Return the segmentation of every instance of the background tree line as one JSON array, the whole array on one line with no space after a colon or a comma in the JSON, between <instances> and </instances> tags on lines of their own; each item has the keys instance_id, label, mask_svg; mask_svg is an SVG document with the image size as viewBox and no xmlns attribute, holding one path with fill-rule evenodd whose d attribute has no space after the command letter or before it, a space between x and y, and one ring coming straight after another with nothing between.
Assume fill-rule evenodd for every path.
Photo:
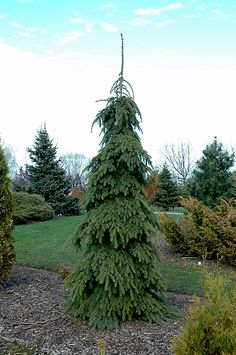
<instances>
[{"instance_id":1,"label":"background tree line","mask_svg":"<svg viewBox=\"0 0 236 355\"><path fill-rule=\"evenodd\" d=\"M198 199L211 208L221 197L228 198L235 196L236 190L236 173L233 169L235 158L235 153L233 149L229 150L215 137L212 143L208 144L202 153L200 159L196 161L191 144L183 141L176 144L165 145L161 153L162 161L147 177L147 184L145 191L150 203L159 208L170 209L179 206L179 197L189 195ZM86 189L87 177L86 167L90 160L80 153L67 153L57 159L57 147L50 138L45 125L37 131L33 148L26 148L31 162L23 167L18 167L13 149L1 140L9 170L12 183L12 187L14 191L41 195L57 214L73 215L79 213L78 200ZM23 201L26 196L22 194L20 200ZM45 218L49 214L45 212Z\"/></svg>"},{"instance_id":2,"label":"background tree line","mask_svg":"<svg viewBox=\"0 0 236 355\"><path fill-rule=\"evenodd\" d=\"M51 218L55 215L76 215L80 213L79 204L79 199L85 190L87 176L84 169L88 163L88 159L83 155L75 153L68 153L58 158L57 155L57 147L50 138L45 125L36 131L34 146L26 149L31 163L17 169L16 160L12 149L6 145L3 146L6 160L10 171L11 183L11 187L13 191L13 200L15 207L13 213L13 218L15 223L25 223L34 220L43 220ZM76 194L72 189L77 188Z\"/></svg>"},{"instance_id":3,"label":"background tree line","mask_svg":"<svg viewBox=\"0 0 236 355\"><path fill-rule=\"evenodd\" d=\"M233 169L235 160L235 153L234 149L228 150L215 136L213 142L207 145L203 151L200 159L195 162L192 155L192 149L190 143L181 142L180 144L176 145L165 146L165 150L162 154L165 162L160 166L155 168L153 172L147 177L148 185L146 189L146 193L151 203L164 209L168 209L179 206L179 197L189 195L196 198L205 204L206 206L211 207L218 203L221 198L229 199L235 197L236 187L236 173Z\"/></svg>"}]
</instances>

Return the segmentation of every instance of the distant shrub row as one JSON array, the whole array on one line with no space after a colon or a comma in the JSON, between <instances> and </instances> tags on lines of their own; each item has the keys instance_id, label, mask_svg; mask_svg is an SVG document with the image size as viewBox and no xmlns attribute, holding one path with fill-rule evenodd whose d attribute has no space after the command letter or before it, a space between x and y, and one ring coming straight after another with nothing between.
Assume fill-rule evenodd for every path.
<instances>
[{"instance_id":1,"label":"distant shrub row","mask_svg":"<svg viewBox=\"0 0 236 355\"><path fill-rule=\"evenodd\" d=\"M159 219L161 228L164 233L171 244L187 255L198 256L209 259L215 259L219 258L223 261L236 266L236 215L235 200L228 201L221 200L219 204L213 208L209 208L195 198L181 198L181 205L186 208L189 214L186 215L177 222L167 214L161 214Z\"/></svg>"}]
</instances>

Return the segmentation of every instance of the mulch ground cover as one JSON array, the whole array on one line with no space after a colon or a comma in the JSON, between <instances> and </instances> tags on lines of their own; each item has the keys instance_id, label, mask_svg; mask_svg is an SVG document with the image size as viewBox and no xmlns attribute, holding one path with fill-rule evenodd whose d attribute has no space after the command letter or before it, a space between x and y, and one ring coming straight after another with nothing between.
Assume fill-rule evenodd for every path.
<instances>
[{"instance_id":1,"label":"mulch ground cover","mask_svg":"<svg viewBox=\"0 0 236 355\"><path fill-rule=\"evenodd\" d=\"M58 273L16 265L13 270L12 276L8 283L0 290L0 354L23 354L27 355L48 354L74 355L79 354L98 354L97 339L103 339L106 343L106 355L162 354L166 355L171 354L171 341L180 331L184 318L172 318L161 326L142 321L136 321L121 323L119 329L114 331L101 331L93 330L86 321L77 320L65 313L65 303L69 293L63 287L63 281ZM184 312L192 300L192 296L183 294L167 292L166 296L169 305ZM171 260L178 261L164 240L161 239L161 256Z\"/></svg>"}]
</instances>

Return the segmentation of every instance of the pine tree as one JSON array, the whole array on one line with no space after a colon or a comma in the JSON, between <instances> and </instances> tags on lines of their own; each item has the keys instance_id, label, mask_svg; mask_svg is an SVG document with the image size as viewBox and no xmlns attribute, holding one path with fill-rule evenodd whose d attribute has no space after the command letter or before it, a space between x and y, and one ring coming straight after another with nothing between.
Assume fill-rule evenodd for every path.
<instances>
[{"instance_id":1,"label":"pine tree","mask_svg":"<svg viewBox=\"0 0 236 355\"><path fill-rule=\"evenodd\" d=\"M56 214L66 214L68 207L68 194L70 190L70 184L66 177L66 172L60 165L60 161L57 157L57 147L53 145L46 128L45 126L37 131L33 148L28 148L27 150L30 158L33 164L26 166L27 176L29 183L29 192L42 195L45 199L53 208Z\"/></svg>"},{"instance_id":2,"label":"pine tree","mask_svg":"<svg viewBox=\"0 0 236 355\"><path fill-rule=\"evenodd\" d=\"M0 285L4 283L9 278L11 271L13 265L15 260L15 256L13 239L11 233L13 227L12 216L12 197L10 189L10 179L8 176L8 167L5 159L4 152L0 145Z\"/></svg>"},{"instance_id":3,"label":"pine tree","mask_svg":"<svg viewBox=\"0 0 236 355\"><path fill-rule=\"evenodd\" d=\"M235 153L229 153L225 148L224 150L223 144L218 141L216 137L211 145L207 145L200 160L196 164L197 166L193 173L192 177L189 183L189 188L190 194L198 199L202 202L209 207L216 205L220 198L225 198L232 197L233 193L233 176L230 170L234 164Z\"/></svg>"},{"instance_id":4,"label":"pine tree","mask_svg":"<svg viewBox=\"0 0 236 355\"><path fill-rule=\"evenodd\" d=\"M142 116L133 98L131 85L123 78L123 36L122 39L122 65L118 80L113 85L111 89L111 97L107 99L106 107L98 113L93 124L98 123L101 129L103 136L100 149L97 156L92 159L89 165L89 177L88 186L84 201L84 207L87 212L83 221L79 228L75 238L75 243L81 250L80 259L77 267L67 280L66 285L71 288L71 299L68 307L76 316L88 320L93 327L101 329L112 329L117 327L120 321L130 320L141 317L150 321L159 322L163 321L167 315L167 310L163 293L165 286L158 270L158 256L151 242L151 238L156 230L156 219L147 203L144 193L145 180L151 164L149 155L143 149L137 132L140 128L138 117Z\"/></svg>"},{"instance_id":5,"label":"pine tree","mask_svg":"<svg viewBox=\"0 0 236 355\"><path fill-rule=\"evenodd\" d=\"M166 164L165 163L161 171L158 175L158 181L157 185L158 189L153 197L153 202L156 206L161 207L167 210L171 208L175 207L179 205L179 194L177 185L173 179L169 170Z\"/></svg>"}]
</instances>

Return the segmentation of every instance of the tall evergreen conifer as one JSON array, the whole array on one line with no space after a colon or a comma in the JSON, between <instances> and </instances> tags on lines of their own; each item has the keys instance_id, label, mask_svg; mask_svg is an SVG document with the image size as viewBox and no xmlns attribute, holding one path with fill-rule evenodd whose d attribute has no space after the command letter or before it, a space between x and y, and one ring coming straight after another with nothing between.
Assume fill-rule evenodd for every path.
<instances>
[{"instance_id":1,"label":"tall evergreen conifer","mask_svg":"<svg viewBox=\"0 0 236 355\"><path fill-rule=\"evenodd\" d=\"M157 190L154 195L153 198L153 203L157 206L161 207L168 210L169 209L175 207L179 205L179 193L177 185L173 179L169 170L166 164L165 164L162 169L158 175Z\"/></svg>"},{"instance_id":2,"label":"tall evergreen conifer","mask_svg":"<svg viewBox=\"0 0 236 355\"><path fill-rule=\"evenodd\" d=\"M166 317L167 313L163 292L165 287L158 270L158 256L151 242L151 238L156 231L156 219L146 201L143 188L146 181L146 175L151 165L150 158L142 147L137 131L140 127L137 116L141 117L140 112L133 98L131 85L123 78L123 37L122 39L122 65L118 80L113 85L111 89L111 97L107 99L106 107L98 113L94 122L99 124L103 136L100 149L97 156L93 158L89 166L89 179L88 186L84 201L84 207L87 213L75 237L75 244L81 249L80 260L74 272L69 276L66 285L70 287L72 292L69 308L76 316L88 320L93 327L101 329L112 329L117 327L120 321L130 320L139 317L155 322L161 322Z\"/></svg>"},{"instance_id":3,"label":"tall evergreen conifer","mask_svg":"<svg viewBox=\"0 0 236 355\"><path fill-rule=\"evenodd\" d=\"M57 147L53 145L46 128L46 125L37 131L33 148L28 148L27 150L30 158L33 164L26 166L26 173L29 183L29 192L42 195L45 199L53 208L56 214L66 214L69 202L68 199L68 194L70 190L70 184L66 177L66 171L60 166L60 162L57 158Z\"/></svg>"},{"instance_id":4,"label":"tall evergreen conifer","mask_svg":"<svg viewBox=\"0 0 236 355\"><path fill-rule=\"evenodd\" d=\"M214 206L218 202L220 198L229 198L233 196L233 188L234 184L233 179L233 175L230 171L234 164L235 157L235 153L230 153L224 148L222 143L217 140L216 136L214 140L210 145L209 143L203 151L203 154L201 158L197 163L197 167L193 172L192 178L190 179L189 186L190 194L195 197L201 201L206 205L210 207Z\"/></svg>"},{"instance_id":5,"label":"tall evergreen conifer","mask_svg":"<svg viewBox=\"0 0 236 355\"><path fill-rule=\"evenodd\" d=\"M12 214L12 197L10 189L10 179L8 176L8 167L5 159L4 152L0 145L0 285L4 283L9 278L11 270L15 260L15 256L13 240L11 233L13 227Z\"/></svg>"}]
</instances>

